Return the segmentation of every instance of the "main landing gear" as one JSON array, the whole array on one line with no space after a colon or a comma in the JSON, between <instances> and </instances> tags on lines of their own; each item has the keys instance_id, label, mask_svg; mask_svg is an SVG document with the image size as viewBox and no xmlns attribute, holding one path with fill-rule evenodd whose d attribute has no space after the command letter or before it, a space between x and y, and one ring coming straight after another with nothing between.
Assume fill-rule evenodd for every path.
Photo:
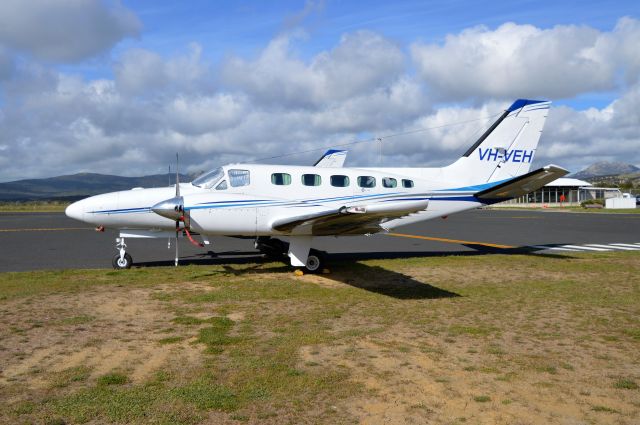
<instances>
[{"instance_id":1,"label":"main landing gear","mask_svg":"<svg viewBox=\"0 0 640 425\"><path fill-rule=\"evenodd\" d=\"M260 251L264 255L269 259L276 261L279 260L284 260L287 254L289 248L289 244L279 239L273 238L266 236L260 236L255 240L254 247Z\"/></svg>"},{"instance_id":2,"label":"main landing gear","mask_svg":"<svg viewBox=\"0 0 640 425\"><path fill-rule=\"evenodd\" d=\"M132 264L132 259L131 255L126 252L126 246L124 238L116 238L116 249L120 252L114 256L112 261L112 265L114 269L127 269L131 268Z\"/></svg>"},{"instance_id":3,"label":"main landing gear","mask_svg":"<svg viewBox=\"0 0 640 425\"><path fill-rule=\"evenodd\" d=\"M313 249L311 249L307 258L306 264L304 268L307 272L312 273L319 273L323 270L325 262L325 258L324 254L320 251Z\"/></svg>"},{"instance_id":4,"label":"main landing gear","mask_svg":"<svg viewBox=\"0 0 640 425\"><path fill-rule=\"evenodd\" d=\"M277 261L282 261L289 262L289 257L291 260L291 265L295 267L302 267L308 273L318 273L322 272L326 260L324 252L309 248L305 242L302 247L299 247L299 241L297 237L291 237L292 244L283 241L279 239L263 236L256 238L255 247L268 258ZM311 238L308 238L309 245Z\"/></svg>"}]
</instances>

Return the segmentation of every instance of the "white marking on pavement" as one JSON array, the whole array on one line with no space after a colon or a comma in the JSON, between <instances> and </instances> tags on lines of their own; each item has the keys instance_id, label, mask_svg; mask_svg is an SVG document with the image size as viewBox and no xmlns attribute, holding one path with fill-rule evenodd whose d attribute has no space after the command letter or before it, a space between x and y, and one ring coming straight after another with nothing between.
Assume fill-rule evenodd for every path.
<instances>
[{"instance_id":1,"label":"white marking on pavement","mask_svg":"<svg viewBox=\"0 0 640 425\"><path fill-rule=\"evenodd\" d=\"M606 249L593 247L584 246L568 245L564 245L563 247L576 249L579 250L599 251L602 252L606 251L610 251L610 249Z\"/></svg>"}]
</instances>

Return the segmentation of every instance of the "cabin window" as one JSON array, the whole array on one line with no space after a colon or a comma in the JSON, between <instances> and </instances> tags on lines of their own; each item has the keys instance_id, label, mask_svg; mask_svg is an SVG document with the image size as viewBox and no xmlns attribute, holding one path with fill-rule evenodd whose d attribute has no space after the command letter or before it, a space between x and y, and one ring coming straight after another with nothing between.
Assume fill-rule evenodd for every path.
<instances>
[{"instance_id":1,"label":"cabin window","mask_svg":"<svg viewBox=\"0 0 640 425\"><path fill-rule=\"evenodd\" d=\"M231 187L235 187L248 186L250 183L250 172L247 170L232 169L227 171L228 173Z\"/></svg>"},{"instance_id":2,"label":"cabin window","mask_svg":"<svg viewBox=\"0 0 640 425\"><path fill-rule=\"evenodd\" d=\"M402 183L403 187L406 188L412 188L414 187L414 183L412 180L404 179L403 178Z\"/></svg>"},{"instance_id":3,"label":"cabin window","mask_svg":"<svg viewBox=\"0 0 640 425\"><path fill-rule=\"evenodd\" d=\"M330 180L331 186L338 187L348 187L350 184L350 180L348 176L344 175L331 175Z\"/></svg>"},{"instance_id":4,"label":"cabin window","mask_svg":"<svg viewBox=\"0 0 640 425\"><path fill-rule=\"evenodd\" d=\"M312 174L303 174L302 177L302 184L306 186L320 186L321 182L321 177L320 175Z\"/></svg>"},{"instance_id":5,"label":"cabin window","mask_svg":"<svg viewBox=\"0 0 640 425\"><path fill-rule=\"evenodd\" d=\"M291 175L287 173L273 173L271 176L271 183L275 185L290 185L291 183Z\"/></svg>"},{"instance_id":6,"label":"cabin window","mask_svg":"<svg viewBox=\"0 0 640 425\"><path fill-rule=\"evenodd\" d=\"M375 177L371 176L360 176L357 178L358 186L359 186L363 188L372 188L376 186L376 181Z\"/></svg>"},{"instance_id":7,"label":"cabin window","mask_svg":"<svg viewBox=\"0 0 640 425\"><path fill-rule=\"evenodd\" d=\"M227 184L226 180L224 180L218 184L215 189L218 190L226 190L227 188Z\"/></svg>"},{"instance_id":8,"label":"cabin window","mask_svg":"<svg viewBox=\"0 0 640 425\"><path fill-rule=\"evenodd\" d=\"M397 181L395 178L385 177L382 180L383 186L386 188L393 188L397 187Z\"/></svg>"}]
</instances>

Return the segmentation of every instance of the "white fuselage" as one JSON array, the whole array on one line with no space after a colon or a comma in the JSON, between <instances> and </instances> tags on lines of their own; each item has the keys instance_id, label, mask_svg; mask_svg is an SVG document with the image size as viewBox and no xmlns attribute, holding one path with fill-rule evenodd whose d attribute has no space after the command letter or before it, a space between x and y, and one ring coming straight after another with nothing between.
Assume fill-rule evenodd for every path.
<instances>
[{"instance_id":1,"label":"white fuselage","mask_svg":"<svg viewBox=\"0 0 640 425\"><path fill-rule=\"evenodd\" d=\"M366 205L369 209L395 201L428 200L428 207L420 212L384 223L384 228L388 229L402 225L448 215L478 207L484 204L473 197L479 186L465 186L465 181L444 183L439 180L439 169L416 169L324 168L296 166L241 164L223 166L224 174L214 182L208 182L208 188L190 183L180 184L180 191L184 199L184 209L189 213L191 229L205 235L260 236L288 234L272 228L273 223L286 217L301 216L347 207ZM156 204L174 196L175 185L163 188L137 189L97 195L72 204L67 211L68 216L90 223L116 229L175 230L175 221L156 214L150 209ZM242 171L240 179L230 179L229 170ZM303 183L303 175L309 175Z\"/></svg>"}]
</instances>

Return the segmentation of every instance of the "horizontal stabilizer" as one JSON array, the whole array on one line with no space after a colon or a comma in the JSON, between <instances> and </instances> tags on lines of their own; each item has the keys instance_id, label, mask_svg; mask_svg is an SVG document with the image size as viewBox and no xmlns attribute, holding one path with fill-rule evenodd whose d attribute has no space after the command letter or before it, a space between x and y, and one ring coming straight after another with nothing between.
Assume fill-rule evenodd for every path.
<instances>
[{"instance_id":1,"label":"horizontal stabilizer","mask_svg":"<svg viewBox=\"0 0 640 425\"><path fill-rule=\"evenodd\" d=\"M495 200L516 198L528 194L559 178L564 176L570 172L560 167L553 165L548 165L544 167L507 181L498 185L474 194L477 199L490 199Z\"/></svg>"}]
</instances>

